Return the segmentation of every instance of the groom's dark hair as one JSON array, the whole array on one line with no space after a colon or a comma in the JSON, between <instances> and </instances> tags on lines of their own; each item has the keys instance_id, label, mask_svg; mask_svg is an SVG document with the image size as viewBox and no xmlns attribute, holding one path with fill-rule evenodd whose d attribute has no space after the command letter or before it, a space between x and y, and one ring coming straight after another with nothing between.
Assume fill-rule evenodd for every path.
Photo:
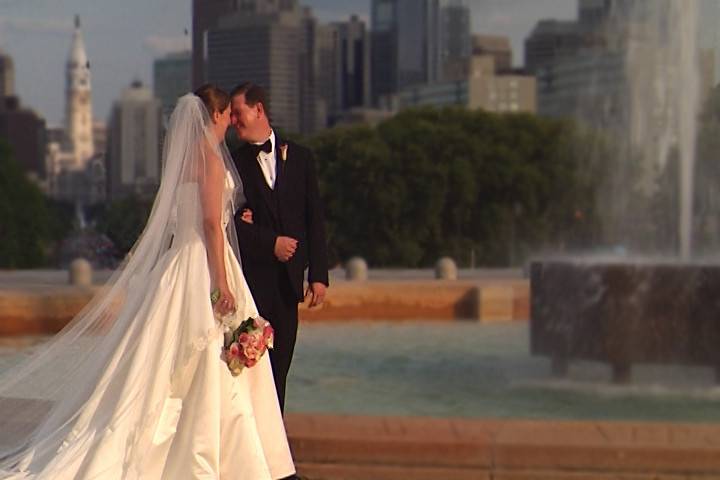
<instances>
[{"instance_id":1,"label":"groom's dark hair","mask_svg":"<svg viewBox=\"0 0 720 480\"><path fill-rule=\"evenodd\" d=\"M265 89L259 85L249 82L245 82L238 85L231 90L230 95L231 99L239 95L244 95L246 104L253 107L259 103L261 103L267 117L270 118L270 113L267 93Z\"/></svg>"}]
</instances>

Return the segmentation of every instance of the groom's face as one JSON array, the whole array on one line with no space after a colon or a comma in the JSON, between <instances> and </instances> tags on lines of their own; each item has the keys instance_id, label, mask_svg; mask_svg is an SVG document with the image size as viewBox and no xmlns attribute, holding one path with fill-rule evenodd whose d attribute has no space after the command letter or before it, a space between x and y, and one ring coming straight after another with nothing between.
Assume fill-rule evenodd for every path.
<instances>
[{"instance_id":1,"label":"groom's face","mask_svg":"<svg viewBox=\"0 0 720 480\"><path fill-rule=\"evenodd\" d=\"M246 103L244 94L233 96L231 104L231 123L235 128L239 137L243 140L248 141L257 141L254 137L258 135L259 131L262 127L260 110L257 105L251 106Z\"/></svg>"}]
</instances>

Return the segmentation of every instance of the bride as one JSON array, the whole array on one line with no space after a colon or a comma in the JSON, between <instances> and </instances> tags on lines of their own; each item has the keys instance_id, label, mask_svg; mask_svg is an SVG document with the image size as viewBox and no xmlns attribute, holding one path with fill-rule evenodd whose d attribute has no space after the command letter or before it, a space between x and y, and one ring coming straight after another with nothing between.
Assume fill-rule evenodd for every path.
<instances>
[{"instance_id":1,"label":"bride","mask_svg":"<svg viewBox=\"0 0 720 480\"><path fill-rule=\"evenodd\" d=\"M0 374L0 480L173 479L274 479L293 475L295 471L277 399L268 355L234 378L220 356L224 327L215 318L209 292L217 288L221 295L214 307L221 316L234 311L242 319L259 317L238 261L237 244L232 218L242 199L242 186L223 139L229 123L229 96L218 88L208 85L179 99L164 142L162 179L147 225L122 266L67 327L14 368Z\"/></svg>"}]
</instances>

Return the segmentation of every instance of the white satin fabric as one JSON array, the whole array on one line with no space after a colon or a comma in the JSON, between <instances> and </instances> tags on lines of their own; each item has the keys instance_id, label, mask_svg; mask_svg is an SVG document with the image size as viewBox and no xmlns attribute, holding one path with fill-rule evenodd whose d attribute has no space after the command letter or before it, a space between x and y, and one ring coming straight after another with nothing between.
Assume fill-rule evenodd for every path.
<instances>
[{"instance_id":1,"label":"white satin fabric","mask_svg":"<svg viewBox=\"0 0 720 480\"><path fill-rule=\"evenodd\" d=\"M150 275L151 281L138 286L143 291L129 291L127 297L136 299L140 307L128 309L137 317L124 319L122 310L100 338L114 340L107 344L107 363L88 398L69 424L59 429L68 432L54 450L29 450L12 471L0 471L0 478L15 480L118 480L122 479L165 480L258 480L282 478L295 472L277 399L268 354L256 365L234 378L220 357L223 335L222 327L214 317L209 297L210 276L202 228L197 184L186 184L177 193L178 229L171 246L159 260ZM258 313L238 261L226 241L225 257L228 279L242 318L256 317ZM227 212L222 222L228 223L231 216ZM228 175L228 191L233 187ZM135 348L126 348L131 341Z\"/></svg>"}]
</instances>

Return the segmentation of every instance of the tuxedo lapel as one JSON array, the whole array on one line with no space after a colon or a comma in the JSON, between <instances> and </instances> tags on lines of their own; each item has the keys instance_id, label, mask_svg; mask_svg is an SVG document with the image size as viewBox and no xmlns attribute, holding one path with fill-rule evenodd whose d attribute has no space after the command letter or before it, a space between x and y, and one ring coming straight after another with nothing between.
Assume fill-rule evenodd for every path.
<instances>
[{"instance_id":1,"label":"tuxedo lapel","mask_svg":"<svg viewBox=\"0 0 720 480\"><path fill-rule=\"evenodd\" d=\"M278 188L282 188L284 181L284 163L285 163L282 159L282 155L280 147L284 144L282 140L276 133L275 140L275 149L274 149L276 169L276 183L275 185L276 191L280 192Z\"/></svg>"},{"instance_id":2,"label":"tuxedo lapel","mask_svg":"<svg viewBox=\"0 0 720 480\"><path fill-rule=\"evenodd\" d=\"M289 157L289 151L286 149L286 157L284 161L282 158L282 149L280 148L284 143L282 139L276 134L276 146L275 150L276 160L276 186L275 190L279 200L282 200L284 194L287 190L287 165Z\"/></svg>"}]
</instances>

